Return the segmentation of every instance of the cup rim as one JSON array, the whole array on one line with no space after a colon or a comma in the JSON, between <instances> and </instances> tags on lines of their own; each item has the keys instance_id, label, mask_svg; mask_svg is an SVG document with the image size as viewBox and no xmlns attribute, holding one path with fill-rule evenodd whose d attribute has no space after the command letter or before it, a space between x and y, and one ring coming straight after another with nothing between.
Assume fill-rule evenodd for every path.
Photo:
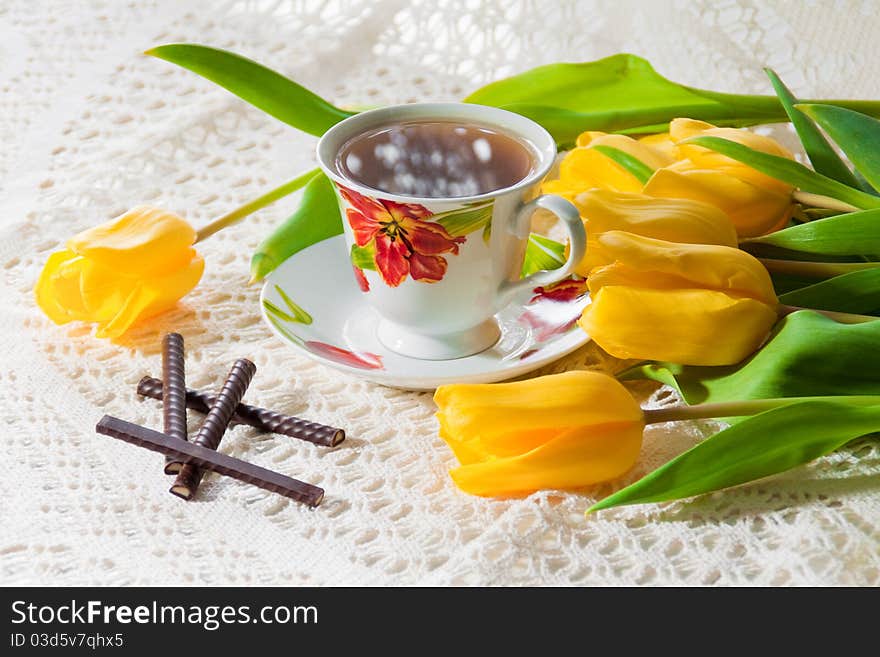
<instances>
[{"instance_id":1,"label":"cup rim","mask_svg":"<svg viewBox=\"0 0 880 657\"><path fill-rule=\"evenodd\" d=\"M463 204L487 200L530 187L547 175L554 163L557 152L555 140L543 126L524 116L500 108L472 103L454 102L439 103L427 102L392 105L365 111L344 119L327 130L319 140L316 149L317 162L324 173L336 183L370 197L378 196L403 203L452 203ZM341 146L356 135L394 120L429 119L440 119L459 118L473 121L496 128L507 133L513 133L533 146L538 161L537 165L529 175L512 185L476 195L465 196L431 197L395 194L365 185L341 175L335 168L335 158Z\"/></svg>"}]
</instances>

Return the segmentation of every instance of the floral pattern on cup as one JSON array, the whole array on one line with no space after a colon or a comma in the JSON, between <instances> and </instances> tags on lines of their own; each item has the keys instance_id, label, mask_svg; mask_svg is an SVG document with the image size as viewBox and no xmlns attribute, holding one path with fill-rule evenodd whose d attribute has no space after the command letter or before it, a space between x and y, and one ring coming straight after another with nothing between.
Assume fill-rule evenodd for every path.
<instances>
[{"instance_id":1,"label":"floral pattern on cup","mask_svg":"<svg viewBox=\"0 0 880 657\"><path fill-rule=\"evenodd\" d=\"M421 282L432 283L442 280L446 272L448 264L444 255L458 255L459 246L467 240L462 236L453 237L441 224L429 220L433 215L431 211L419 204L400 203L369 197L339 185L340 194L350 206L346 211L346 218L353 231L355 246L352 250L352 260L355 268L363 270L365 262L372 265L386 285L397 288L408 277ZM364 285L358 276L358 282L364 291Z\"/></svg>"},{"instance_id":2,"label":"floral pattern on cup","mask_svg":"<svg viewBox=\"0 0 880 657\"><path fill-rule=\"evenodd\" d=\"M316 341L305 341L303 345L307 350L314 354L341 364L361 369L384 369L381 356L368 352L355 352L322 342Z\"/></svg>"},{"instance_id":3,"label":"floral pattern on cup","mask_svg":"<svg viewBox=\"0 0 880 657\"><path fill-rule=\"evenodd\" d=\"M530 300L526 309L519 318L520 322L532 329L535 343L539 345L557 336L574 329L581 314L581 305L573 303L585 297L588 292L586 280L572 276L556 283L535 288L534 295ZM519 359L524 359L537 352L537 347L523 353ZM564 311L564 305L572 305L572 313L559 312L560 306ZM554 312L548 312L552 307Z\"/></svg>"},{"instance_id":4,"label":"floral pattern on cup","mask_svg":"<svg viewBox=\"0 0 880 657\"><path fill-rule=\"evenodd\" d=\"M316 355L341 364L360 369L385 369L381 356L368 352L356 352L323 342L311 340L305 340L291 331L289 324L296 324L309 325L313 323L313 319L310 314L292 300L288 294L279 286L275 285L275 289L286 308L281 308L267 299L262 302L267 317L274 327L290 341Z\"/></svg>"},{"instance_id":5,"label":"floral pattern on cup","mask_svg":"<svg viewBox=\"0 0 880 657\"><path fill-rule=\"evenodd\" d=\"M361 291L365 293L370 291L370 287L369 282L366 277L363 270L356 265L352 264L352 268L355 276L356 281Z\"/></svg>"},{"instance_id":6,"label":"floral pattern on cup","mask_svg":"<svg viewBox=\"0 0 880 657\"><path fill-rule=\"evenodd\" d=\"M586 279L572 276L547 286L538 287L534 289L534 295L528 304L531 305L543 300L561 302L569 302L574 301L583 297L588 293L587 283Z\"/></svg>"}]
</instances>

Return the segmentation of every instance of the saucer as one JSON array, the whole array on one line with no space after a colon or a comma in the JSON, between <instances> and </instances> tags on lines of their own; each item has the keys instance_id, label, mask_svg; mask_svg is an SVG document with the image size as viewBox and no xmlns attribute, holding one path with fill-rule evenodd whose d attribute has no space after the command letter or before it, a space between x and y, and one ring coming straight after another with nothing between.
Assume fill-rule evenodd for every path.
<instances>
[{"instance_id":1,"label":"saucer","mask_svg":"<svg viewBox=\"0 0 880 657\"><path fill-rule=\"evenodd\" d=\"M267 277L260 298L263 319L277 336L308 357L334 368L383 385L415 390L431 390L442 384L495 382L521 375L556 360L588 342L590 338L575 324L589 300L585 281L573 277L552 285L520 293L495 317L501 330L501 338L493 347L474 355L450 360L425 360L401 355L385 347L375 336L380 316L367 302L367 293L362 292L354 276L343 235L339 235L320 242L291 256Z\"/></svg>"}]
</instances>

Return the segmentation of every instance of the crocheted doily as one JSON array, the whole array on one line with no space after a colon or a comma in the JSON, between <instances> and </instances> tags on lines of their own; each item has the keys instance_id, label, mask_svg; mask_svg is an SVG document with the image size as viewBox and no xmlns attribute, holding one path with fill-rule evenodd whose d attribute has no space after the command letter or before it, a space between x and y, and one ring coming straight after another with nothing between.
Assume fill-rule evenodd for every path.
<instances>
[{"instance_id":1,"label":"crocheted doily","mask_svg":"<svg viewBox=\"0 0 880 657\"><path fill-rule=\"evenodd\" d=\"M690 446L715 427L712 423L651 427L638 465L623 479L579 494L545 492L514 500L485 500L460 494L446 474L455 459L438 437L431 396L372 385L304 359L273 337L258 316L258 288L246 287L249 255L261 237L290 212L297 199L286 199L203 243L207 275L176 310L145 324L119 345L96 339L87 325L54 326L35 307L31 291L44 259L74 233L145 202L177 211L198 226L313 165L314 138L298 133L191 73L140 53L152 45L176 40L225 47L265 62L343 106L457 98L483 83L537 65L557 61L584 61L626 50L648 57L662 74L687 84L728 91L769 93L761 67L770 64L800 96L880 98L875 42L880 26L873 2L779 3L746 0L655 2L617 0L568 2L435 0L364 2L329 0L203 2L170 0L136 2L11 0L0 6L0 199L0 407L7 467L0 481L0 565L3 584L876 584L880 581L880 448L866 438L817 463L750 486L685 502L619 509L584 518L589 503L628 483ZM160 375L160 335L173 328L187 337L187 382L196 387L217 387L234 357L249 357L259 366L248 401L347 429L349 439L335 451L238 426L225 437L222 450L327 488L326 502L315 511L232 480L209 476L196 500L187 504L170 495L159 456L94 434L94 424L105 413L161 428L160 404L136 398L135 385L144 374ZM622 364L589 345L543 372L579 367L617 371ZM632 388L649 406L673 402L670 392L645 383Z\"/></svg>"}]
</instances>

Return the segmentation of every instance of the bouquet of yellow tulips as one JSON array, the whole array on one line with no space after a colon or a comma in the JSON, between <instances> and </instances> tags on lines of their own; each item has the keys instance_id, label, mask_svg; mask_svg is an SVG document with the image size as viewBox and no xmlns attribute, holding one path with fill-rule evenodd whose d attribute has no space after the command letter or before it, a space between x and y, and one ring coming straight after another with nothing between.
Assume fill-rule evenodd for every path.
<instances>
[{"instance_id":1,"label":"bouquet of yellow tulips","mask_svg":"<svg viewBox=\"0 0 880 657\"><path fill-rule=\"evenodd\" d=\"M880 306L880 149L880 101L799 101L772 71L766 71L776 95L754 96L721 93L684 86L663 78L642 58L618 55L594 62L545 66L484 86L463 100L520 112L547 128L564 151L557 178L544 182L544 190L570 198L580 212L588 234L588 249L577 270L592 294L579 325L610 355L638 361L615 377L593 372L570 372L515 383L443 386L436 393L440 433L461 464L451 475L461 490L478 495L518 495L545 488L574 489L619 477L637 462L645 424L707 417L726 418L732 425L593 508L674 499L740 484L808 462L880 427ZM118 337L137 322L166 310L198 283L204 264L192 246L210 234L305 186L298 210L262 243L252 258L251 278L258 281L289 256L342 230L335 200L323 174L311 170L197 231L175 214L142 207L71 239L65 250L51 256L36 287L37 302L54 322L96 321L100 336ZM194 44L170 44L147 52L204 76L291 126L317 136L353 112L337 107L271 69L232 53ZM686 404L659 410L642 410L620 380L647 378L675 387ZM744 128L782 120L793 123L813 168L802 165L779 142ZM541 253L525 260L547 266L547 253L563 253L565 246L540 237ZM849 159L841 159L826 133Z\"/></svg>"}]
</instances>

